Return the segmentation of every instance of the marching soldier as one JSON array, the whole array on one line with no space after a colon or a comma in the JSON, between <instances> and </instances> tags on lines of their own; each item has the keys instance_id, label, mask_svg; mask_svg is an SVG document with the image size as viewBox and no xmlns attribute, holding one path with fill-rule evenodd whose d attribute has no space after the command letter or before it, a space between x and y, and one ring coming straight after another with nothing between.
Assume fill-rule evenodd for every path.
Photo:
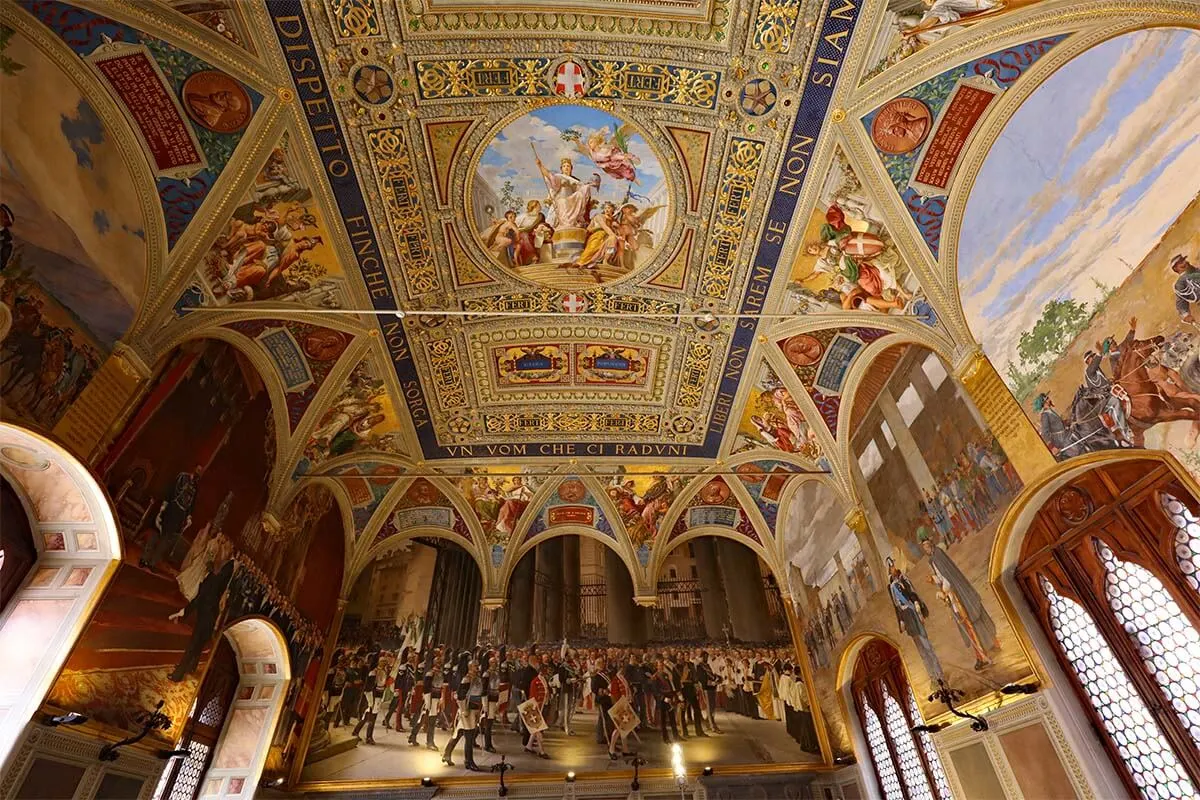
<instances>
[{"instance_id":1,"label":"marching soldier","mask_svg":"<svg viewBox=\"0 0 1200 800\"><path fill-rule=\"evenodd\" d=\"M452 754L460 739L465 739L465 748L464 766L469 771L481 771L474 761L474 748L482 705L484 688L477 661L468 661L470 654L465 652L460 656L460 668L464 673L455 692L458 703L458 710L454 732L443 754L442 761L448 766L454 766ZM464 662L466 667L462 669Z\"/></svg>"},{"instance_id":2,"label":"marching soldier","mask_svg":"<svg viewBox=\"0 0 1200 800\"><path fill-rule=\"evenodd\" d=\"M484 739L484 751L491 753L496 753L493 743L493 729L495 722L499 715L502 677L500 664L504 661L506 656L505 647L502 646L498 655L489 656L487 668L482 677L486 699L484 706L482 723Z\"/></svg>"}]
</instances>

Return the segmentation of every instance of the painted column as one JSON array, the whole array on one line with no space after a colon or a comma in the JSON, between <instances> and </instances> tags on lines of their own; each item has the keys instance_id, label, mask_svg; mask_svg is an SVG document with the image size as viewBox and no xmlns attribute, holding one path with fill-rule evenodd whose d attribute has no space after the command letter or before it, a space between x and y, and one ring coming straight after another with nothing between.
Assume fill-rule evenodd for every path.
<instances>
[{"instance_id":1,"label":"painted column","mask_svg":"<svg viewBox=\"0 0 1200 800\"><path fill-rule=\"evenodd\" d=\"M721 579L715 544L715 537L702 537L692 540L699 580L702 591L702 610L706 637L715 641L723 641L725 637L724 630L729 621L729 609L726 591Z\"/></svg>"},{"instance_id":2,"label":"painted column","mask_svg":"<svg viewBox=\"0 0 1200 800\"><path fill-rule=\"evenodd\" d=\"M287 782L289 786L299 782L302 769L307 757L320 707L326 679L339 634L348 600L339 598L331 625L323 646L323 651L314 691L315 696L309 701L309 712L304 722L299 745L295 753L290 766Z\"/></svg>"},{"instance_id":3,"label":"painted column","mask_svg":"<svg viewBox=\"0 0 1200 800\"><path fill-rule=\"evenodd\" d=\"M1038 432L987 357L978 350L974 350L955 366L955 373L989 428L1004 450L1021 479L1027 485L1043 472L1052 468L1056 462Z\"/></svg>"},{"instance_id":4,"label":"painted column","mask_svg":"<svg viewBox=\"0 0 1200 800\"><path fill-rule=\"evenodd\" d=\"M150 388L152 371L132 349L119 342L109 357L67 409L52 432L65 446L87 463L95 465L114 438L126 425L146 391Z\"/></svg>"},{"instance_id":5,"label":"painted column","mask_svg":"<svg viewBox=\"0 0 1200 800\"><path fill-rule=\"evenodd\" d=\"M848 461L852 480L857 488L867 527L881 559L885 559L892 551L893 546L887 533L887 529L875 503L874 498L869 490L867 480L861 469L858 459L852 458ZM854 513L852 509L847 515ZM886 576L886 568L882 573Z\"/></svg>"},{"instance_id":6,"label":"painted column","mask_svg":"<svg viewBox=\"0 0 1200 800\"><path fill-rule=\"evenodd\" d=\"M607 638L610 643L633 643L637 637L635 618L634 589L632 578L625 563L616 552L605 546L605 560L607 616Z\"/></svg>"},{"instance_id":7,"label":"painted column","mask_svg":"<svg viewBox=\"0 0 1200 800\"><path fill-rule=\"evenodd\" d=\"M564 555L563 538L557 537L541 542L537 547L539 569L552 580L546 588L544 631L544 639L548 641L560 641L563 635L563 580L562 567Z\"/></svg>"},{"instance_id":8,"label":"painted column","mask_svg":"<svg viewBox=\"0 0 1200 800\"><path fill-rule=\"evenodd\" d=\"M725 587L734 587L729 604L729 609L733 636L743 641L754 642L767 641L771 636L771 628L763 586L763 579L756 554L746 546L728 539L716 537L715 544Z\"/></svg>"},{"instance_id":9,"label":"painted column","mask_svg":"<svg viewBox=\"0 0 1200 800\"><path fill-rule=\"evenodd\" d=\"M528 552L517 564L510 578L508 600L508 643L515 646L522 646L530 642L532 631L532 616L533 582L535 567L535 556Z\"/></svg>"},{"instance_id":10,"label":"painted column","mask_svg":"<svg viewBox=\"0 0 1200 800\"><path fill-rule=\"evenodd\" d=\"M563 593L563 635L569 639L577 639L581 633L581 600L580 596L581 574L581 556L580 552L581 538L577 536L568 536L563 539L562 579Z\"/></svg>"},{"instance_id":11,"label":"painted column","mask_svg":"<svg viewBox=\"0 0 1200 800\"><path fill-rule=\"evenodd\" d=\"M856 605L855 599L846 568L842 559L840 551L836 551L833 556L836 568L836 574L842 590L845 594L848 604ZM858 609L851 607L851 612Z\"/></svg>"},{"instance_id":12,"label":"painted column","mask_svg":"<svg viewBox=\"0 0 1200 800\"><path fill-rule=\"evenodd\" d=\"M845 523L855 535L863 553L874 584L876 592L887 584L887 576L884 565L876 539L871 530L867 513L861 506L852 509L846 514Z\"/></svg>"},{"instance_id":13,"label":"painted column","mask_svg":"<svg viewBox=\"0 0 1200 800\"><path fill-rule=\"evenodd\" d=\"M886 387L879 393L877 404L891 432L897 448L915 482L921 490L936 491L936 481L918 446L900 412L895 400Z\"/></svg>"}]
</instances>

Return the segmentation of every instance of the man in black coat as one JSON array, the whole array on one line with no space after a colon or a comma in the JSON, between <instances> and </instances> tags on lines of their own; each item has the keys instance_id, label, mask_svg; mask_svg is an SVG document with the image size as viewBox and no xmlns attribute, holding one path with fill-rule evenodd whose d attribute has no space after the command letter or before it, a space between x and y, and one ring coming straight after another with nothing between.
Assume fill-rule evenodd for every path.
<instances>
[{"instance_id":1,"label":"man in black coat","mask_svg":"<svg viewBox=\"0 0 1200 800\"><path fill-rule=\"evenodd\" d=\"M188 605L168 618L175 622L190 614L195 616L191 637L179 663L169 677L172 682L182 682L198 665L201 654L211 641L221 617L223 598L234 573L234 562L228 559L219 570L213 571L213 563L209 561L209 571L198 587L197 592Z\"/></svg>"}]
</instances>

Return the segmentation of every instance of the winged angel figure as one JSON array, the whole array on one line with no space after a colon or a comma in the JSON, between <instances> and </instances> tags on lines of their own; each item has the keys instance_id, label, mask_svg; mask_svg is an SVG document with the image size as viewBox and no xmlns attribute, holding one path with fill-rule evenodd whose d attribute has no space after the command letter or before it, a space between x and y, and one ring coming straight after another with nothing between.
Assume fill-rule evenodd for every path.
<instances>
[{"instance_id":1,"label":"winged angel figure","mask_svg":"<svg viewBox=\"0 0 1200 800\"><path fill-rule=\"evenodd\" d=\"M629 151L629 138L633 131L632 125L626 124L616 128L615 133L610 134L607 126L590 134L583 140L574 142L576 149L595 163L603 172L616 179L639 183L635 169L640 163L640 158Z\"/></svg>"}]
</instances>

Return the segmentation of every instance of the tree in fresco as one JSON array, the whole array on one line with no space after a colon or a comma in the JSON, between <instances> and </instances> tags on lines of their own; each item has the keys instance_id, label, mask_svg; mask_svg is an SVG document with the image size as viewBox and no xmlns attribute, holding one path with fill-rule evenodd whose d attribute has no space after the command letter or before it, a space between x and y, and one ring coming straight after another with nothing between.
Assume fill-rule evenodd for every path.
<instances>
[{"instance_id":1,"label":"tree in fresco","mask_svg":"<svg viewBox=\"0 0 1200 800\"><path fill-rule=\"evenodd\" d=\"M1068 298L1051 300L1043 308L1041 316L1033 326L1021 334L1017 349L1020 365L1010 362L1007 366L1007 374L1017 400L1025 400L1039 381L1043 378L1048 368L1088 324L1100 306L1089 310L1088 304Z\"/></svg>"}]
</instances>

